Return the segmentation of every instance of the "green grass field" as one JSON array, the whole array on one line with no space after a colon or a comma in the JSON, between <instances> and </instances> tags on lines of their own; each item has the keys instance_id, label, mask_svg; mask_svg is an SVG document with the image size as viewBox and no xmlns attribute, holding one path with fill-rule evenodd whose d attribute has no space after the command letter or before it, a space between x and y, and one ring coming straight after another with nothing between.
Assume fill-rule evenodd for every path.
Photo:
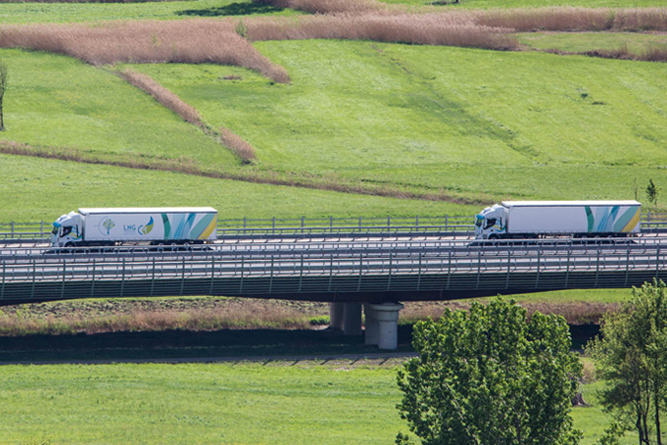
<instances>
[{"instance_id":1,"label":"green grass field","mask_svg":"<svg viewBox=\"0 0 667 445\"><path fill-rule=\"evenodd\" d=\"M531 53L512 53L441 47L315 40L255 43L262 52L291 72L292 85L276 85L249 71L228 67L175 65L141 65L134 68L149 74L198 109L210 125L225 125L257 147L261 166L323 174L332 173L369 183L399 185L426 190L438 190L490 200L512 197L530 199L634 198L634 183L643 188L650 178L660 178L667 162L663 146L667 133L663 120L667 105L662 64ZM233 73L243 79L231 82L220 79Z\"/></svg>"},{"instance_id":2,"label":"green grass field","mask_svg":"<svg viewBox=\"0 0 667 445\"><path fill-rule=\"evenodd\" d=\"M399 418L395 406L401 396L395 382L397 365L395 361L369 366L361 362L355 366L349 361L327 363L311 362L264 364L258 363L158 365L153 364L0 366L0 399L4 400L0 408L0 434L4 443L215 443L348 444L391 443L399 431L408 432L407 425ZM596 404L594 393L600 384L584 386L584 398L594 406L572 409L576 427L585 428L586 434L582 445L590 445L603 430L609 418ZM636 443L634 436L629 434L622 444Z\"/></svg>"},{"instance_id":3,"label":"green grass field","mask_svg":"<svg viewBox=\"0 0 667 445\"><path fill-rule=\"evenodd\" d=\"M282 175L312 175L385 188L439 193L491 202L503 199L620 199L643 198L643 191L650 177L660 186L667 160L663 147L667 132L663 122L667 104L662 64L531 53L511 53L440 47L314 40L256 43L263 53L287 68L294 82L290 85L276 84L247 69L209 65L138 65L133 68L149 74L199 110L208 125L228 127L257 147L259 160L253 171ZM249 172L225 148L110 72L61 56L15 50L1 50L0 57L7 61L13 79L5 98L5 140L75 150L89 157L108 159L188 159L209 171ZM244 209L242 216L315 216L359 214L343 198L358 202L363 216L402 215L473 214L479 207L368 198L351 195L328 201L325 207L307 205L308 200L273 198L271 193L264 193L275 205L258 205L256 200L239 203L246 185L236 184L237 195L203 192L187 184L201 180L188 177L178 191L151 185L156 192L113 194L114 183L86 190L86 201L117 205L148 205L159 192L173 200L204 201L221 208ZM83 190L71 190L53 200L40 184L11 184L13 192L0 198L2 220L27 220L61 214L60 208L81 206ZM68 163L72 175L83 167ZM574 33L569 41L580 42L585 38ZM7 161L0 169L14 170ZM294 190L294 197L310 194ZM22 158L22 166L33 162Z\"/></svg>"},{"instance_id":4,"label":"green grass field","mask_svg":"<svg viewBox=\"0 0 667 445\"><path fill-rule=\"evenodd\" d=\"M83 206L212 206L218 210L220 218L271 218L321 217L372 216L412 216L416 215L435 216L446 214L472 215L475 208L445 203L366 196L282 186L263 185L236 181L205 178L176 173L128 169L109 166L83 165L71 162L0 155L0 221L35 222L43 220L49 223L64 213Z\"/></svg>"},{"instance_id":5,"label":"green grass field","mask_svg":"<svg viewBox=\"0 0 667 445\"><path fill-rule=\"evenodd\" d=\"M160 105L147 94L130 85L114 74L65 56L15 50L0 50L0 59L6 61L12 79L4 99L5 129L0 138L36 145L70 148L92 153L121 156L139 156L173 158L188 157L210 166L232 166L241 164L229 151L208 137L199 129L182 121L177 115Z\"/></svg>"},{"instance_id":6,"label":"green grass field","mask_svg":"<svg viewBox=\"0 0 667 445\"><path fill-rule=\"evenodd\" d=\"M557 49L561 51L572 52L582 52L596 50L613 50L626 47L631 51L640 53L644 51L652 45L663 45L667 44L667 36L662 34L621 33L601 32L599 33L520 33L516 34L522 44L538 49Z\"/></svg>"}]
</instances>

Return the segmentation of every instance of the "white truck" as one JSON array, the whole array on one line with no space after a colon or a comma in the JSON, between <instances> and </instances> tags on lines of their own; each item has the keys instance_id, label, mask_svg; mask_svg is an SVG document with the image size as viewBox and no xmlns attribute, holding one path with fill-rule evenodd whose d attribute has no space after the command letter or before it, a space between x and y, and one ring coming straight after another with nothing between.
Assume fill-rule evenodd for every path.
<instances>
[{"instance_id":1,"label":"white truck","mask_svg":"<svg viewBox=\"0 0 667 445\"><path fill-rule=\"evenodd\" d=\"M475 217L475 238L481 240L532 238L565 236L576 237L620 237L639 233L641 204L636 201L505 201L486 208Z\"/></svg>"},{"instance_id":2,"label":"white truck","mask_svg":"<svg viewBox=\"0 0 667 445\"><path fill-rule=\"evenodd\" d=\"M172 208L81 208L61 216L53 224L51 243L53 247L108 246L133 243L164 244L181 244L190 243L195 244L213 241L217 238L217 210L209 207L197 207L189 208L176 207Z\"/></svg>"}]
</instances>

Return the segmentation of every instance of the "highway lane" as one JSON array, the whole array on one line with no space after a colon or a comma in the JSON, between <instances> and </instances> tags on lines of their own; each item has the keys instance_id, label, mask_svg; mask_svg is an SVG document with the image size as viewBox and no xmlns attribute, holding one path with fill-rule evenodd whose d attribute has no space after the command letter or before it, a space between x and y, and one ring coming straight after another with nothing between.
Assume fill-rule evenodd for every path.
<instances>
[{"instance_id":1,"label":"highway lane","mask_svg":"<svg viewBox=\"0 0 667 445\"><path fill-rule=\"evenodd\" d=\"M3 253L0 257L4 280L33 279L39 268L40 278L62 277L61 269L68 270L69 279L90 279L93 273L114 277L122 272L126 278L148 276L162 278L185 275L192 277L216 275L221 276L245 272L249 275L317 274L384 273L428 273L432 271L443 272L446 264L447 273L461 273L499 271L557 271L566 268L573 270L614 270L624 267L634 270L654 267L658 256L667 251L667 244L662 240L651 240L650 242L594 245L551 242L525 245L472 246L458 241L430 240L393 241L361 242L281 243L217 245L205 250L182 251L174 252L148 248L114 249L104 252L91 249L59 254L44 254L45 248L11 249L11 254Z\"/></svg>"}]
</instances>

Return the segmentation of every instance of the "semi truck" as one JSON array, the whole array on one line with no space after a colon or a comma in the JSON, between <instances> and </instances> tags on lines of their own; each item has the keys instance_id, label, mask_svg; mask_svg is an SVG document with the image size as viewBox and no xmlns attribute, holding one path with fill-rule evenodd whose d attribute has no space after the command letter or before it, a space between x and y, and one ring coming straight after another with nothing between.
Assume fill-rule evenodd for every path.
<instances>
[{"instance_id":1,"label":"semi truck","mask_svg":"<svg viewBox=\"0 0 667 445\"><path fill-rule=\"evenodd\" d=\"M53 223L51 245L57 247L109 246L127 244L182 244L189 243L196 244L214 241L217 236L217 210L210 207L174 208L82 208L61 216Z\"/></svg>"},{"instance_id":2,"label":"semi truck","mask_svg":"<svg viewBox=\"0 0 667 445\"><path fill-rule=\"evenodd\" d=\"M565 236L576 237L622 237L639 233L641 204L636 201L504 201L485 209L475 216L475 238L483 240L536 238Z\"/></svg>"}]
</instances>

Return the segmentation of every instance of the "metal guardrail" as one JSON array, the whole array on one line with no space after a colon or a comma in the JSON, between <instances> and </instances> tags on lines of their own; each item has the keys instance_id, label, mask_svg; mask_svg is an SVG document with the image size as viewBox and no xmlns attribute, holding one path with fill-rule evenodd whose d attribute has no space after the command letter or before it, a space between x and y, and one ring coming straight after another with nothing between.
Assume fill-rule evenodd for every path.
<instances>
[{"instance_id":1,"label":"metal guardrail","mask_svg":"<svg viewBox=\"0 0 667 445\"><path fill-rule=\"evenodd\" d=\"M229 219L218 219L217 229L219 238L229 238L242 237L246 238L271 236L284 237L296 237L311 236L319 234L353 235L380 234L434 234L441 235L472 234L474 216L445 216L439 217L399 217L367 218L363 217L345 218L280 218L258 219L243 218ZM51 223L41 221L36 223L0 223L0 240L19 240L40 241L50 238ZM643 233L667 233L667 214L659 214L648 212L642 216L641 229Z\"/></svg>"},{"instance_id":2,"label":"metal guardrail","mask_svg":"<svg viewBox=\"0 0 667 445\"><path fill-rule=\"evenodd\" d=\"M471 217L459 216L450 217L446 215L442 217L401 217L371 218L360 217L350 218L293 218L283 219L279 218L261 219L240 218L236 219L218 219L217 230L219 238L248 237L283 236L309 236L315 234L344 234L349 235L375 233L466 233L472 231ZM51 224L41 221L37 223L0 223L0 240L44 240L50 237Z\"/></svg>"},{"instance_id":3,"label":"metal guardrail","mask_svg":"<svg viewBox=\"0 0 667 445\"><path fill-rule=\"evenodd\" d=\"M579 242L544 242L520 245L464 245L460 243L386 243L380 246L369 243L350 243L344 246L330 245L285 247L284 243L274 249L243 250L237 249L196 250L183 252L160 252L147 250L46 254L26 253L0 256L0 303L84 297L109 297L175 295L219 295L340 301L341 297L353 301L388 299L443 299L457 293L470 296L489 295L506 292L531 292L556 289L626 287L663 276L667 260L667 245L659 242L632 242L603 244L598 239L596 245Z\"/></svg>"}]
</instances>

